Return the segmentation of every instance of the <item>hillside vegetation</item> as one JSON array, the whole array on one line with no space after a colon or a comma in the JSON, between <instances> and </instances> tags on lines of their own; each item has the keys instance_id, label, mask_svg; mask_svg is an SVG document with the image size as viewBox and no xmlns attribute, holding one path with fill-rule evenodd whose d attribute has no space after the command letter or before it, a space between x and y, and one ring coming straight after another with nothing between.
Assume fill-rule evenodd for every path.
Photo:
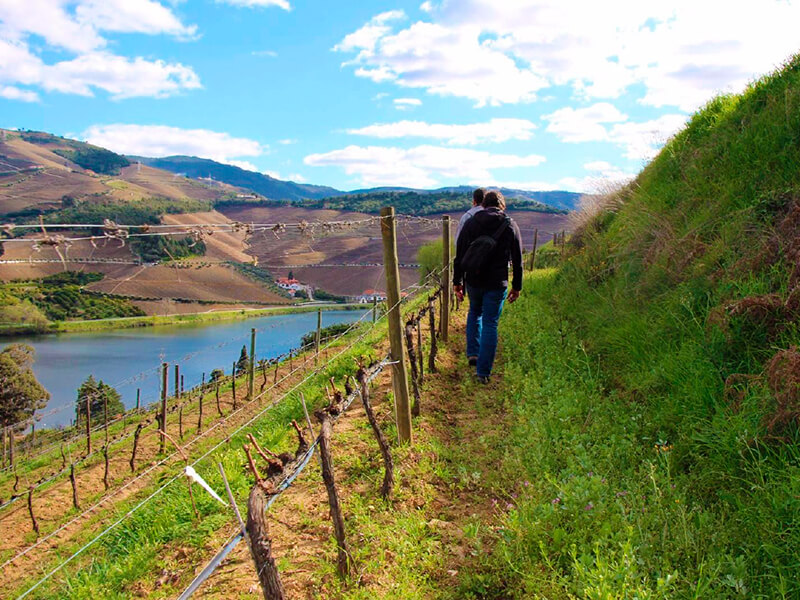
<instances>
[{"instance_id":1,"label":"hillside vegetation","mask_svg":"<svg viewBox=\"0 0 800 600\"><path fill-rule=\"evenodd\" d=\"M421 192L417 191L372 191L363 193L292 203L297 206L314 209L350 210L377 215L383 206L394 206L397 213L415 215L426 215L468 210L472 205L472 190L464 191ZM506 199L508 207L517 211L532 211L559 214L565 214L569 212L537 201L509 195Z\"/></svg>"},{"instance_id":2,"label":"hillside vegetation","mask_svg":"<svg viewBox=\"0 0 800 600\"><path fill-rule=\"evenodd\" d=\"M497 439L498 481L510 486L515 498L502 514L494 552L479 571L464 580L462 591L466 597L632 598L798 598L800 553L800 326L800 59L796 58L777 73L756 82L742 95L718 97L696 114L630 186L611 196L573 233L562 268L530 278L520 303L509 308L502 324L506 360L504 384L511 431Z\"/></svg>"}]
</instances>

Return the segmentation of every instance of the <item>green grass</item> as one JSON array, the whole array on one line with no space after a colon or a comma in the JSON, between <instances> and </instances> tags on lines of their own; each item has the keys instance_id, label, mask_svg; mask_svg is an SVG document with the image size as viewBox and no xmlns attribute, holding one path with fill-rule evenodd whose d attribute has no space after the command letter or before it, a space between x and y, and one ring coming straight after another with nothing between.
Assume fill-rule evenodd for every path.
<instances>
[{"instance_id":1,"label":"green grass","mask_svg":"<svg viewBox=\"0 0 800 600\"><path fill-rule=\"evenodd\" d=\"M462 597L638 598L800 598L800 450L796 416L773 428L766 425L776 413L778 393L785 396L789 412L800 410L797 385L791 374L769 383L768 362L777 353L800 345L798 314L790 308L790 293L798 275L791 257L799 233L788 220L800 196L800 58L795 58L781 71L757 81L741 96L721 97L707 104L621 195L620 209L599 214L568 243L567 260L557 273L545 272L527 281L521 303L508 307L500 327L506 350L505 394L515 425L505 440L506 464L520 475L507 479L508 489L519 495L504 517L494 552L475 576L463 582ZM771 294L787 306L758 313L731 309ZM738 374L751 377L735 402L725 391L727 377Z\"/></svg>"},{"instance_id":2,"label":"green grass","mask_svg":"<svg viewBox=\"0 0 800 600\"><path fill-rule=\"evenodd\" d=\"M80 559L55 578L31 594L31 598L50 598L55 596L74 599L93 598L127 598L140 580L150 587L153 582L153 574L170 561L171 553L179 547L197 556L198 562L206 559L209 536L221 534L231 526L233 516L195 486L195 497L201 516L199 521L194 519L186 485L180 478L135 513L109 535L91 547L90 556ZM216 465L219 460L224 464L234 495L243 507L252 485L241 448L247 433L253 433L265 446L278 452L295 450L296 437L289 424L293 418L301 422L304 418L298 391L303 391L309 404L309 410L326 402L322 388L332 376L339 382L353 371L353 358L359 356L377 359L375 347L386 335L386 321L380 323L350 351L337 358L331 358L320 374L313 377L297 391L275 405L240 433L231 436L230 443L224 444L196 466L197 471L216 489L224 489ZM119 516L131 508L142 498L168 480L166 471L153 484L126 501L115 506L112 512ZM87 528L68 543L60 545L53 557L65 558L94 536ZM173 597L189 582L185 575L178 583L166 585L155 592L155 597ZM197 457L217 441L208 439L192 447L191 458ZM20 593L39 578L32 577L15 592ZM105 512L101 511L93 516L90 523L99 522ZM340 348L349 342L347 337L331 347ZM57 558L51 558L50 565L57 564ZM415 307L413 302L408 305L409 311Z\"/></svg>"}]
</instances>

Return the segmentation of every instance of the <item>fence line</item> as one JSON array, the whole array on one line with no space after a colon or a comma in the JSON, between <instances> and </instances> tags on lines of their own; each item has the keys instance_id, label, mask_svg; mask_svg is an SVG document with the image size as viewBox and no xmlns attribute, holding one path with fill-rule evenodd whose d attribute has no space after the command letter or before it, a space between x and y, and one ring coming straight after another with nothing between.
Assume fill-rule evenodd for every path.
<instances>
[{"instance_id":1,"label":"fence line","mask_svg":"<svg viewBox=\"0 0 800 600\"><path fill-rule=\"evenodd\" d=\"M19 598L23 598L29 594L100 539L106 535L123 521L181 477L182 473L174 476L146 498L140 502L119 519L102 531L90 541L53 569L22 594ZM0 569L23 556L54 535L90 512L156 468L162 465L179 454L175 451L117 490L58 529L0 565ZM226 436L228 438L236 435L315 376L321 373L327 367L323 366L314 369L303 379L293 387ZM223 419L217 422L214 426L195 437L185 445L184 449L193 444L219 427L230 418L243 410L277 385L275 385L261 393L249 402ZM385 313L380 319L359 336L330 359L334 360L350 350L372 331L380 320L386 317ZM227 439L222 439L188 466L194 467L225 443ZM281 379L281 383L288 377L301 368L299 367ZM392 309L403 301L401 299ZM334 343L330 342L326 347Z\"/></svg>"}]
</instances>

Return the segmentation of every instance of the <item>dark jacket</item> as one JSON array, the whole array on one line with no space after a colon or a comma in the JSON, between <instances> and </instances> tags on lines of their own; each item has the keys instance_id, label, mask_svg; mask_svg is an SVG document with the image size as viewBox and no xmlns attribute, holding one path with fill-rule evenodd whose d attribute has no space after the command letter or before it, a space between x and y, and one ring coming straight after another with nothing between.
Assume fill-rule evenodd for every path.
<instances>
[{"instance_id":1,"label":"dark jacket","mask_svg":"<svg viewBox=\"0 0 800 600\"><path fill-rule=\"evenodd\" d=\"M486 267L481 274L465 273L461 265L461 261L472 241L482 235L493 235L506 217L504 212L495 207L490 207L477 213L466 222L458 238L456 252L453 281L453 285L461 285L463 278L469 285L489 289L504 288L508 286L508 263L512 263L513 274L512 281L512 290L522 290L522 247L521 236L518 226L513 220L500 237Z\"/></svg>"}]
</instances>

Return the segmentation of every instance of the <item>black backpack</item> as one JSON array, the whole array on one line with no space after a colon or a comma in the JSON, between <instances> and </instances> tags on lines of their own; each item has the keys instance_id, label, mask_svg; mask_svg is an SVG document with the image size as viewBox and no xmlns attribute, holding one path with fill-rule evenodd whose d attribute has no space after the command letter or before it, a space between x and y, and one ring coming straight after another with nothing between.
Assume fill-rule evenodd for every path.
<instances>
[{"instance_id":1,"label":"black backpack","mask_svg":"<svg viewBox=\"0 0 800 600\"><path fill-rule=\"evenodd\" d=\"M510 224L510 219L506 217L493 235L481 235L472 241L465 252L461 260L461 265L464 271L469 273L478 274L486 265L491 255L496 249L498 241Z\"/></svg>"}]
</instances>

